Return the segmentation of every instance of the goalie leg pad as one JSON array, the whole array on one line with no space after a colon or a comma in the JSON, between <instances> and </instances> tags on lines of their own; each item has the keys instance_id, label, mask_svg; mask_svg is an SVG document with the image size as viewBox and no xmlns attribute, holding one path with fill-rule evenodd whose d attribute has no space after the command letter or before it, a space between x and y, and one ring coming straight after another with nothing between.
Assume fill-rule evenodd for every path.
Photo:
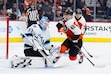
<instances>
[{"instance_id":1,"label":"goalie leg pad","mask_svg":"<svg viewBox=\"0 0 111 74\"><path fill-rule=\"evenodd\" d=\"M15 56L17 57L12 57L14 58L10 60L10 67L13 68L26 68L24 67L33 68L40 68L45 67L45 61L43 57L21 57Z\"/></svg>"}]
</instances>

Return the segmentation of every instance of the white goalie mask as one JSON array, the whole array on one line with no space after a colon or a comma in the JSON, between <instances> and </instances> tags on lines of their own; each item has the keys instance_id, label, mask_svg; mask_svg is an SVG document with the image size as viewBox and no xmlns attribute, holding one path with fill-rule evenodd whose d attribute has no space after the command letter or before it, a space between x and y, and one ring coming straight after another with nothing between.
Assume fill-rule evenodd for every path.
<instances>
[{"instance_id":1,"label":"white goalie mask","mask_svg":"<svg viewBox=\"0 0 111 74\"><path fill-rule=\"evenodd\" d=\"M40 21L40 23L39 23L42 28L42 30L46 30L46 28L47 28L49 24L49 20L48 17L43 16Z\"/></svg>"}]
</instances>

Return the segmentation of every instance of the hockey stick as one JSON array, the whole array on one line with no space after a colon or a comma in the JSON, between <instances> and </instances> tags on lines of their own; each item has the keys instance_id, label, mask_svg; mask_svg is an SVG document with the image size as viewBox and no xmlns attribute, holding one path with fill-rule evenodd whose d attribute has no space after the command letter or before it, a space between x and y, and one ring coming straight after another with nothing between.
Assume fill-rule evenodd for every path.
<instances>
[{"instance_id":1,"label":"hockey stick","mask_svg":"<svg viewBox=\"0 0 111 74\"><path fill-rule=\"evenodd\" d=\"M100 68L105 67L105 65L97 65L92 62L82 51L79 52L82 52L83 56L92 64L92 66ZM73 45L80 50L82 50L76 45Z\"/></svg>"},{"instance_id":2,"label":"hockey stick","mask_svg":"<svg viewBox=\"0 0 111 74\"><path fill-rule=\"evenodd\" d=\"M84 46L83 47L83 48L91 58L92 57L94 56L92 55L86 50Z\"/></svg>"},{"instance_id":3,"label":"hockey stick","mask_svg":"<svg viewBox=\"0 0 111 74\"><path fill-rule=\"evenodd\" d=\"M53 68L54 64L47 56L42 50L38 50L40 53L48 62ZM19 27L15 25L16 27L21 33L24 37L26 37L27 40L32 44L34 44L32 42L24 33ZM40 46L41 46L40 43L41 42L38 42ZM44 49L46 48L41 47ZM37 40L37 39L36 38L36 40ZM36 45L36 44L35 43L35 45Z\"/></svg>"},{"instance_id":4,"label":"hockey stick","mask_svg":"<svg viewBox=\"0 0 111 74\"><path fill-rule=\"evenodd\" d=\"M83 45L83 48L86 52L91 58L98 58L98 56L94 56L89 53Z\"/></svg>"}]
</instances>

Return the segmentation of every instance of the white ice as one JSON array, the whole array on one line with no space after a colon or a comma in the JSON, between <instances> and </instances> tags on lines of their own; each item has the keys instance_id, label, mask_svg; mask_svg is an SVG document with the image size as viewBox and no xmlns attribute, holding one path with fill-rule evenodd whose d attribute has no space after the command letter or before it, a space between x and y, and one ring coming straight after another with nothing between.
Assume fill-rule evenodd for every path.
<instances>
[{"instance_id":1,"label":"white ice","mask_svg":"<svg viewBox=\"0 0 111 74\"><path fill-rule=\"evenodd\" d=\"M88 42L90 43L84 43L83 45L90 54L94 56L98 56L96 58L92 58L87 55L87 54L84 50L83 48L82 50L89 59L96 65L105 65L105 67L99 68L92 66L92 65L84 56L84 60L82 64L78 64L78 61L70 61L67 55L63 56L58 62L60 65L60 63L64 64L64 66L59 68L38 68L40 69L34 68L23 68L15 69L8 67L8 60L4 59L0 59L0 74L111 74L111 48L110 50L111 46L111 43L92 43ZM9 50L10 50L9 53L9 59L14 55L24 56L23 51L23 43L10 43ZM52 44L60 45L60 43L54 43Z\"/></svg>"}]
</instances>

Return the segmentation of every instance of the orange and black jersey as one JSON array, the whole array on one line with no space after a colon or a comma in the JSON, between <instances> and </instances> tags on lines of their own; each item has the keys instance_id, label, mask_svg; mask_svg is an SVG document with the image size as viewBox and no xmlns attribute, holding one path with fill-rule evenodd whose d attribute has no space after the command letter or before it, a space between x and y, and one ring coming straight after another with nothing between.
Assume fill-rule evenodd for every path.
<instances>
[{"instance_id":1,"label":"orange and black jersey","mask_svg":"<svg viewBox=\"0 0 111 74\"><path fill-rule=\"evenodd\" d=\"M65 33L69 39L74 40L82 39L82 34L81 29L80 29L78 24L75 23L75 18L74 20L73 18L65 22L65 24L62 28L61 31Z\"/></svg>"}]
</instances>

